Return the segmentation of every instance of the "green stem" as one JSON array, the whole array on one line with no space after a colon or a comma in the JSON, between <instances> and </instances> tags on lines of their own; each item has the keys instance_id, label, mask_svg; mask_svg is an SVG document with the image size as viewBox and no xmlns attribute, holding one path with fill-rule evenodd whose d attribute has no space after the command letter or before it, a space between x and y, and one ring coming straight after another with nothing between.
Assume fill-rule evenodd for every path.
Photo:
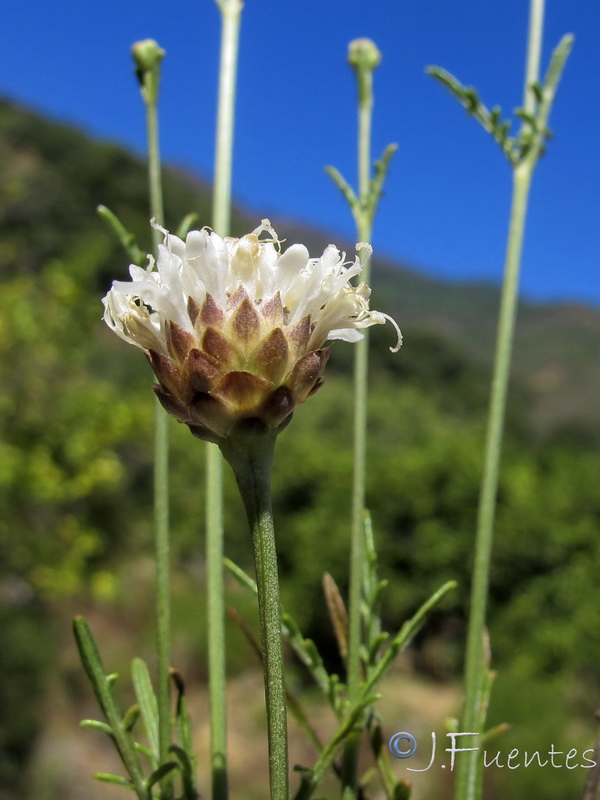
<instances>
[{"instance_id":1,"label":"green stem","mask_svg":"<svg viewBox=\"0 0 600 800\"><path fill-rule=\"evenodd\" d=\"M216 0L221 14L222 24L216 136L214 192L213 197L213 229L222 236L230 234L232 156L233 150L234 117L239 39L239 34L243 4L240 0Z\"/></svg>"},{"instance_id":2,"label":"green stem","mask_svg":"<svg viewBox=\"0 0 600 800\"><path fill-rule=\"evenodd\" d=\"M270 476L275 440L275 434L249 431L230 438L221 447L224 456L233 469L246 510L252 535L255 561L263 661L269 757L270 800L289 800L289 778L287 732L287 715L282 643L282 627L276 546L271 504Z\"/></svg>"},{"instance_id":3,"label":"green stem","mask_svg":"<svg viewBox=\"0 0 600 800\"><path fill-rule=\"evenodd\" d=\"M150 208L152 216L161 226L164 221L164 217L162 193L161 167L159 147L158 117L157 102L146 102L146 113L148 148L148 169ZM155 251L162 242L163 236L160 231L153 228L153 235Z\"/></svg>"},{"instance_id":4,"label":"green stem","mask_svg":"<svg viewBox=\"0 0 600 800\"><path fill-rule=\"evenodd\" d=\"M156 399L155 408L154 468L154 514L156 570L157 691L159 764L163 764L170 760L169 748L172 742L170 667L171 612L170 603L169 460L169 444L168 417ZM164 222L160 155L159 148L158 101L160 78L160 67L164 53L153 40L148 40L134 45L133 54L138 66L138 76L145 105L148 149L148 171L150 206L151 215L161 226ZM172 778L168 776L161 781L161 800L169 800L173 795ZM154 248L156 252L162 240L161 232L153 228Z\"/></svg>"},{"instance_id":5,"label":"green stem","mask_svg":"<svg viewBox=\"0 0 600 800\"><path fill-rule=\"evenodd\" d=\"M228 794L227 759L226 661L223 560L222 458L216 445L207 444L206 459L206 549L207 579L207 623L209 682L211 768L212 794L213 800L227 800Z\"/></svg>"},{"instance_id":6,"label":"green stem","mask_svg":"<svg viewBox=\"0 0 600 800\"><path fill-rule=\"evenodd\" d=\"M354 705L361 693L361 611L363 576L365 557L364 529L365 523L367 413L368 381L368 351L369 341L368 330L364 330L365 337L356 345L354 367L353 475L349 596L349 636L347 666L348 700ZM350 60L355 69L358 85L358 202L353 209L359 241L370 241L372 232L372 213L367 204L370 181L371 126L373 103L372 81L374 64L370 61L366 63L351 46ZM342 763L343 797L350 798L356 795L358 779L358 767L361 739L361 734L352 734L345 744ZM370 265L363 252L361 256L365 260L362 279L368 284L370 280Z\"/></svg>"},{"instance_id":7,"label":"green stem","mask_svg":"<svg viewBox=\"0 0 600 800\"><path fill-rule=\"evenodd\" d=\"M161 764L170 760L169 748L172 742L170 663L171 614L170 603L170 574L169 487L169 444L168 417L157 400L155 407L154 482L155 547L156 555L156 585L157 657L157 694L159 725L159 760ZM170 797L169 789L165 789L165 798ZM166 783L171 783L167 777Z\"/></svg>"},{"instance_id":8,"label":"green stem","mask_svg":"<svg viewBox=\"0 0 600 800\"><path fill-rule=\"evenodd\" d=\"M477 733L470 746L479 747L485 715L483 692L488 669L484 639L485 635L486 615L499 471L518 296L519 275L530 185L539 150L536 148L535 157L525 160L513 169L513 191L492 384L487 427L482 483L480 491L466 653L465 676L465 701L461 723L462 731ZM476 800L482 792L482 762L479 752L464 753L458 764L455 791L455 800ZM542 30L543 0L532 0L531 9L525 94L526 102L530 94L527 87L538 80Z\"/></svg>"},{"instance_id":9,"label":"green stem","mask_svg":"<svg viewBox=\"0 0 600 800\"><path fill-rule=\"evenodd\" d=\"M206 444L206 541L208 644L212 800L227 800L228 796L225 622L223 561L223 541L222 460L216 445ZM217 0L222 22L214 178L212 224L215 231L224 236L230 234L231 194L231 181L237 60L242 4L239 0Z\"/></svg>"},{"instance_id":10,"label":"green stem","mask_svg":"<svg viewBox=\"0 0 600 800\"><path fill-rule=\"evenodd\" d=\"M545 6L545 0L531 0L530 10L529 31L525 73L523 109L531 114L535 114L537 102L531 88L532 84L538 83L541 57L543 23Z\"/></svg>"},{"instance_id":11,"label":"green stem","mask_svg":"<svg viewBox=\"0 0 600 800\"><path fill-rule=\"evenodd\" d=\"M514 335L514 327L518 298L518 282L528 197L531 180L531 168L516 168L514 175L513 195L503 289L502 293L492 390L488 419L482 483L480 494L467 642L465 676L465 702L462 719L462 731L482 733L479 729L485 721L482 717L482 691L487 671L487 664L484 641L487 600L500 460L501 456L507 392ZM481 760L477 753L464 755L458 765L455 797L459 800L474 800L479 797L481 777Z\"/></svg>"}]
</instances>

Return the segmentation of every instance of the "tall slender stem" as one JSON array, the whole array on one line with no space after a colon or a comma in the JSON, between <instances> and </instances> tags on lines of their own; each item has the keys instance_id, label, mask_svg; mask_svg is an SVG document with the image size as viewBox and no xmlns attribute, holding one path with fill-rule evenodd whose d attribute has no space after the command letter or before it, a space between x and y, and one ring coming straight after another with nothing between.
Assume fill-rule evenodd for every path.
<instances>
[{"instance_id":1,"label":"tall slender stem","mask_svg":"<svg viewBox=\"0 0 600 800\"><path fill-rule=\"evenodd\" d=\"M222 458L216 445L206 444L206 553L207 575L207 620L210 721L211 776L213 800L228 800L227 746L226 667L223 560L223 512L222 489Z\"/></svg>"},{"instance_id":2,"label":"tall slender stem","mask_svg":"<svg viewBox=\"0 0 600 800\"><path fill-rule=\"evenodd\" d=\"M169 760L169 749L172 743L170 667L170 640L171 632L170 584L169 477L169 449L168 416L156 399L155 406L154 466L154 513L156 572L156 615L157 685L159 760L161 764ZM161 63L165 53L152 39L134 44L132 52L137 67L141 90L145 105L148 149L148 169L150 208L151 215L161 226L164 222L160 155L159 146L158 101ZM172 780L167 776L161 783L161 800L169 800L173 795ZM153 228L155 251L162 239L161 232Z\"/></svg>"},{"instance_id":3,"label":"tall slender stem","mask_svg":"<svg viewBox=\"0 0 600 800\"><path fill-rule=\"evenodd\" d=\"M528 196L531 178L530 169L515 172L507 252L498 331L495 363L486 439L483 474L479 504L465 666L465 701L461 725L463 732L481 733L479 728L485 721L482 714L483 686L487 669L484 637L491 556L500 459L501 455L508 381L513 342L514 326L518 296L518 282ZM474 752L464 754L458 764L455 797L459 800L474 800L481 795L481 758ZM474 740L469 746L478 746Z\"/></svg>"},{"instance_id":4,"label":"tall slender stem","mask_svg":"<svg viewBox=\"0 0 600 800\"><path fill-rule=\"evenodd\" d=\"M238 435L228 440L221 446L223 454L233 469L247 513L252 535L255 561L262 649L268 736L270 791L270 800L289 800L289 780L286 696L284 678L280 598L276 546L271 504L270 474L276 435L260 433L254 436L251 432L247 435Z\"/></svg>"},{"instance_id":5,"label":"tall slender stem","mask_svg":"<svg viewBox=\"0 0 600 800\"><path fill-rule=\"evenodd\" d=\"M513 191L492 384L486 438L483 472L479 501L465 668L465 700L461 724L463 732L477 733L470 746L477 747L485 720L483 697L487 668L484 640L488 590L499 472L507 395L518 297L519 276L529 192L533 172L539 153L539 149L532 157L524 160L513 169ZM531 93L528 87L538 81L541 46L544 0L532 0L525 86L525 103L528 104ZM464 754L458 765L455 792L456 800L474 800L481 796L482 780L482 762L479 754L474 751Z\"/></svg>"},{"instance_id":6,"label":"tall slender stem","mask_svg":"<svg viewBox=\"0 0 600 800\"><path fill-rule=\"evenodd\" d=\"M355 351L354 372L353 472L349 598L349 640L347 664L348 697L351 703L356 702L360 694L361 674L361 609L363 574L365 559L364 526L366 483L367 398L368 376L368 355L369 337L366 329L364 338L358 343ZM372 212L367 203L370 182L371 160L371 126L373 103L373 69L379 61L379 54L372 43L362 39L351 43L349 59L355 70L358 86L358 203L354 213L359 241L370 241L372 233ZM350 798L356 794L359 756L361 737L359 733L348 738L343 755L343 774L344 796ZM363 253L364 266L362 280L370 283L370 264Z\"/></svg>"},{"instance_id":7,"label":"tall slender stem","mask_svg":"<svg viewBox=\"0 0 600 800\"><path fill-rule=\"evenodd\" d=\"M170 659L171 614L170 607L170 574L169 487L169 445L168 416L157 401L155 407L154 481L155 546L156 556L156 581L157 587L156 600L157 636L157 696L159 719L159 755L161 764L169 760L169 749L172 743L171 708Z\"/></svg>"},{"instance_id":8,"label":"tall slender stem","mask_svg":"<svg viewBox=\"0 0 600 800\"><path fill-rule=\"evenodd\" d=\"M523 96L523 107L529 114L534 114L536 105L535 96L531 89L532 84L538 83L539 79L542 43L542 37L545 6L545 0L531 0L530 9L529 30Z\"/></svg>"},{"instance_id":9,"label":"tall slender stem","mask_svg":"<svg viewBox=\"0 0 600 800\"><path fill-rule=\"evenodd\" d=\"M222 23L216 137L214 193L213 198L213 229L222 236L230 234L231 198L231 185L235 104L239 35L243 3L239 0L216 0L221 14Z\"/></svg>"},{"instance_id":10,"label":"tall slender stem","mask_svg":"<svg viewBox=\"0 0 600 800\"><path fill-rule=\"evenodd\" d=\"M222 459L217 447L212 444L206 444L206 543L208 642L211 754L212 800L228 800L227 751L226 664L223 561L223 542ZM222 20L214 179L212 224L215 231L222 236L230 234L232 161L237 60L242 3L238 0L217 0Z\"/></svg>"}]
</instances>

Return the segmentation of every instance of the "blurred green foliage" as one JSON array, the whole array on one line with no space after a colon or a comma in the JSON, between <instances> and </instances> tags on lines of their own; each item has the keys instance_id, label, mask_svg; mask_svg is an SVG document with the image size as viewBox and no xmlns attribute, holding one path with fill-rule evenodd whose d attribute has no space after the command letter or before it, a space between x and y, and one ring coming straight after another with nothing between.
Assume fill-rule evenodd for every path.
<instances>
[{"instance_id":1,"label":"blurred green foliage","mask_svg":"<svg viewBox=\"0 0 600 800\"><path fill-rule=\"evenodd\" d=\"M117 600L132 609L131 580L141 560L152 552L152 377L143 355L114 337L102 323L100 299L112 279L126 276L127 260L94 215L97 202L107 204L148 245L145 172L138 160L114 145L93 143L81 134L2 102L0 112L0 619L2 630L0 717L6 759L0 761L0 782L16 781L11 765L25 758L36 725L32 714L15 714L15 678L31 701L43 695L50 656L48 610L65 598ZM440 678L457 674L468 592L489 372L448 338L412 323L405 327L405 346L397 356L388 353L390 331L373 329L367 503L372 512L383 576L390 580L385 610L386 623L393 629L443 581L457 577L461 588L421 635L414 655L419 667ZM596 685L600 676L600 597L596 576L600 556L597 434L573 420L543 437L533 435L529 392L520 383L512 391L502 472L489 618L496 667L508 666L521 686L545 676ZM343 589L347 582L351 471L351 346L337 343L325 386L302 408L279 440L273 477L284 603L325 648L332 637L323 612L320 578L327 569ZM172 422L172 480L173 559L176 571L202 579L204 446ZM174 225L190 210L198 210L201 225L208 220L209 197L201 185L171 171L165 183L168 224ZM226 554L248 568L251 556L244 515L231 476L226 475ZM203 603L179 595L175 605L179 632ZM380 285L381 306L403 321L402 309L386 308L387 290ZM143 624L151 613L145 608L136 612ZM238 214L234 223L239 231L246 221Z\"/></svg>"}]
</instances>

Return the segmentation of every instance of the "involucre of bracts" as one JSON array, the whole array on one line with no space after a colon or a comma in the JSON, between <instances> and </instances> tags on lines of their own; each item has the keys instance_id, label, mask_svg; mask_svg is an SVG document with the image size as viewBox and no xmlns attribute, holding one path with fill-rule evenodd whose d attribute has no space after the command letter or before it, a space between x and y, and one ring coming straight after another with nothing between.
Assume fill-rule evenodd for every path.
<instances>
[{"instance_id":1,"label":"involucre of bracts","mask_svg":"<svg viewBox=\"0 0 600 800\"><path fill-rule=\"evenodd\" d=\"M114 333L145 351L160 384L154 388L164 408L199 438L220 444L229 437L240 421L258 422L276 433L288 423L295 408L319 388L331 347L324 347L326 340L356 341L362 338L361 329L390 320L386 315L369 309L370 290L363 282L354 287L349 280L362 271L360 258L348 263L335 246L329 245L320 258L310 258L305 245L293 244L282 255L280 241L267 219L257 229L239 239L220 236L206 228L189 232L184 241L163 229L164 243L159 246L157 261L150 255L147 269L130 265L131 281L116 281L104 299L105 320ZM394 351L401 345L400 330Z\"/></svg>"}]
</instances>

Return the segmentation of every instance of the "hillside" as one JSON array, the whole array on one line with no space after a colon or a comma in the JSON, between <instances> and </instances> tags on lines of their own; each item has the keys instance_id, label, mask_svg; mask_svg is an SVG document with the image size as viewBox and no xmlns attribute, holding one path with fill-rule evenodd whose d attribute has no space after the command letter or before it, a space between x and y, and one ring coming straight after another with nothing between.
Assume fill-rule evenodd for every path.
<instances>
[{"instance_id":1,"label":"hillside","mask_svg":"<svg viewBox=\"0 0 600 800\"><path fill-rule=\"evenodd\" d=\"M40 270L46 261L89 250L92 242L105 250L98 277L99 293L114 275L114 263L121 263L123 257L95 214L98 202L111 207L139 237L142 246L148 241L145 167L138 159L113 143L93 141L73 128L52 122L7 101L0 101L0 276ZM542 431L565 427L594 425L600 421L600 370L596 356L600 347L600 310L583 305L520 303L513 373L528 393L534 424ZM374 292L378 305L400 321L408 349L414 331L435 332L483 366L491 364L499 297L497 289L489 285L452 283L432 279L402 265L375 258ZM210 189L203 181L180 170L166 169L164 184L167 225L175 226L188 211L195 210L202 225L210 218ZM331 240L326 233L307 229L273 218L275 226L288 242L303 241L316 253ZM255 216L236 208L234 215L235 233L245 232L257 223ZM349 253L354 249L352 243L345 243ZM258 216L270 216L266 208Z\"/></svg>"}]
</instances>

